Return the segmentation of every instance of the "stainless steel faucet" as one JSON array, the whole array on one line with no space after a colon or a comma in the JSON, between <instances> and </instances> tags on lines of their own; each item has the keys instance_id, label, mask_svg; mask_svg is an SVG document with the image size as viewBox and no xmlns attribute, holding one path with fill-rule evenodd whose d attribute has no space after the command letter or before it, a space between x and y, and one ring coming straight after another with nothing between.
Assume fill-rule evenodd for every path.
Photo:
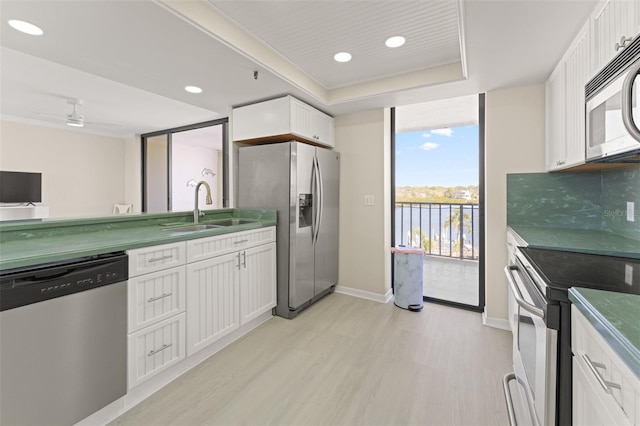
<instances>
[{"instance_id":1,"label":"stainless steel faucet","mask_svg":"<svg viewBox=\"0 0 640 426\"><path fill-rule=\"evenodd\" d=\"M193 215L194 213L194 224L198 224L201 213L198 207L199 197L199 190L201 185L204 185L206 189L206 200L205 200L208 205L212 204L212 200L210 187L208 183L204 181L199 181L195 187L195 205ZM201 214L204 215L204 213Z\"/></svg>"}]
</instances>

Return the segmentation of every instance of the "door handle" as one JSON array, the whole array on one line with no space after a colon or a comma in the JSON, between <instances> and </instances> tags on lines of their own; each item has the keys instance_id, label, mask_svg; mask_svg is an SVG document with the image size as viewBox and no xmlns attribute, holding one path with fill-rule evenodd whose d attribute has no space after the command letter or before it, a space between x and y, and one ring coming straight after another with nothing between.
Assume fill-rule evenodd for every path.
<instances>
[{"instance_id":1,"label":"door handle","mask_svg":"<svg viewBox=\"0 0 640 426\"><path fill-rule=\"evenodd\" d=\"M529 303L524 299L517 284L516 284L511 271L519 269L515 266L507 266L504 270L513 293L516 301L518 305L528 312L537 317L544 319L544 311L536 306Z\"/></svg>"},{"instance_id":2,"label":"door handle","mask_svg":"<svg viewBox=\"0 0 640 426\"><path fill-rule=\"evenodd\" d=\"M640 71L640 61L636 61L630 68L626 77L625 78L622 89L622 109L621 107L623 123L628 132L636 141L640 142L640 132L633 118L633 84L636 77Z\"/></svg>"}]
</instances>

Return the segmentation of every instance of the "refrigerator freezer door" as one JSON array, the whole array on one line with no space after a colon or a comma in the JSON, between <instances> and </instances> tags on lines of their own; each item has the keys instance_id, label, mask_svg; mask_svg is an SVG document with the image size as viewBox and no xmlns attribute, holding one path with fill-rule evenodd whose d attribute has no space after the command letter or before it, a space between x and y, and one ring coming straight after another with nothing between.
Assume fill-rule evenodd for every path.
<instances>
[{"instance_id":1,"label":"refrigerator freezer door","mask_svg":"<svg viewBox=\"0 0 640 426\"><path fill-rule=\"evenodd\" d=\"M317 238L315 242L315 286L314 295L319 294L337 283L338 279L338 240L339 218L339 153L325 149L316 148L316 152L321 180L319 185L321 189L320 200L320 209Z\"/></svg>"},{"instance_id":2,"label":"refrigerator freezer door","mask_svg":"<svg viewBox=\"0 0 640 426\"><path fill-rule=\"evenodd\" d=\"M289 308L294 310L314 297L314 275L313 234L314 226L306 226L307 224L300 220L301 207L306 209L310 206L300 206L301 195L306 194L311 194L311 208L315 210L317 197L313 188L314 170L313 165L315 153L315 147L297 142L292 142L291 154L291 191L290 198L294 204L295 218L290 225L294 228L291 231L290 252L291 258L290 269Z\"/></svg>"}]
</instances>

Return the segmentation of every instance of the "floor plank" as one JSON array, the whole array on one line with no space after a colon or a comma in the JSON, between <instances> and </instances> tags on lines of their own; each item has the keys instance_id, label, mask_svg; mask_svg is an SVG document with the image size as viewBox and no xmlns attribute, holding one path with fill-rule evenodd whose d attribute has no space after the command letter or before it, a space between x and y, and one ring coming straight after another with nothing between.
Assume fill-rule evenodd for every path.
<instances>
[{"instance_id":1,"label":"floor plank","mask_svg":"<svg viewBox=\"0 0 640 426\"><path fill-rule=\"evenodd\" d=\"M421 313L414 313L397 308L392 303L381 304L340 294L331 294L292 320L275 317L176 380L114 421L113 425L497 425L508 423L501 385L501 377L511 370L511 336L509 332L482 326L480 314L427 303Z\"/></svg>"}]
</instances>

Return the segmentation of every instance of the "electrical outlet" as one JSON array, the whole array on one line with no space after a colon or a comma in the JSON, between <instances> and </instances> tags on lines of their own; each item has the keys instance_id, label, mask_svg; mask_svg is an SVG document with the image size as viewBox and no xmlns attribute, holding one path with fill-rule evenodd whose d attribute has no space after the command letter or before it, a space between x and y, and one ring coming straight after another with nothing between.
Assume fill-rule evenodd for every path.
<instances>
[{"instance_id":1,"label":"electrical outlet","mask_svg":"<svg viewBox=\"0 0 640 426\"><path fill-rule=\"evenodd\" d=\"M625 267L625 283L627 283L629 285L633 285L633 266L629 264L626 264Z\"/></svg>"},{"instance_id":2,"label":"electrical outlet","mask_svg":"<svg viewBox=\"0 0 640 426\"><path fill-rule=\"evenodd\" d=\"M374 204L374 195L365 195L364 198L364 205L367 206L373 206Z\"/></svg>"},{"instance_id":3,"label":"electrical outlet","mask_svg":"<svg viewBox=\"0 0 640 426\"><path fill-rule=\"evenodd\" d=\"M627 221L634 222L635 220L635 203L633 202L627 202L627 211L626 209L627 215Z\"/></svg>"}]
</instances>

